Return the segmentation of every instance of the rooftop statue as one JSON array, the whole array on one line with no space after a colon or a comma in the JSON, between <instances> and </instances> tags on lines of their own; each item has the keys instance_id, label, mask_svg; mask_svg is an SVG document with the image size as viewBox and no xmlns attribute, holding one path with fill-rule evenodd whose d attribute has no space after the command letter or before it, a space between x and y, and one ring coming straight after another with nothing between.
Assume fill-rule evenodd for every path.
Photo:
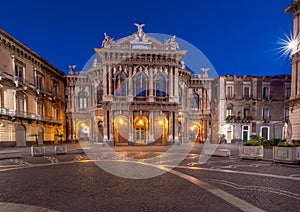
<instances>
[{"instance_id":1,"label":"rooftop statue","mask_svg":"<svg viewBox=\"0 0 300 212\"><path fill-rule=\"evenodd\" d=\"M73 75L74 71L74 70L76 67L76 65L68 65L69 71L69 75Z\"/></svg>"},{"instance_id":2,"label":"rooftop statue","mask_svg":"<svg viewBox=\"0 0 300 212\"><path fill-rule=\"evenodd\" d=\"M102 46L100 47L105 48L111 48L111 45L115 42L114 39L115 38L112 38L105 33L104 34L104 40L102 42Z\"/></svg>"},{"instance_id":3,"label":"rooftop statue","mask_svg":"<svg viewBox=\"0 0 300 212\"><path fill-rule=\"evenodd\" d=\"M145 24L138 24L136 23L133 25L137 26L138 29L136 33L134 34L135 36L134 40L130 41L132 43L139 43L148 44L149 42L149 40L145 37L147 37L145 33L143 31L143 26L145 26Z\"/></svg>"},{"instance_id":4,"label":"rooftop statue","mask_svg":"<svg viewBox=\"0 0 300 212\"><path fill-rule=\"evenodd\" d=\"M175 50L179 49L179 46L176 40L176 36L175 35L173 36L169 39L165 40L164 44L168 47L166 48L170 50Z\"/></svg>"}]
</instances>

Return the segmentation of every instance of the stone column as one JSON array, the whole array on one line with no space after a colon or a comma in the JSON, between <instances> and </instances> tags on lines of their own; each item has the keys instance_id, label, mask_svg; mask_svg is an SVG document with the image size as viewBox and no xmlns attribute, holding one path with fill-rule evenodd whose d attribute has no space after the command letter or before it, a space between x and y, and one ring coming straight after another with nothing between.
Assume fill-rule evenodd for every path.
<instances>
[{"instance_id":1,"label":"stone column","mask_svg":"<svg viewBox=\"0 0 300 212\"><path fill-rule=\"evenodd\" d=\"M174 114L174 121L175 129L174 136L175 134L174 142L177 143L179 142L178 129L178 111L175 111Z\"/></svg>"},{"instance_id":2,"label":"stone column","mask_svg":"<svg viewBox=\"0 0 300 212\"><path fill-rule=\"evenodd\" d=\"M175 85L175 91L174 98L177 103L178 101L178 88L179 84L178 81L179 83L178 78L178 67L175 67L175 77L174 75L175 79L174 85L175 83L174 87Z\"/></svg>"},{"instance_id":3,"label":"stone column","mask_svg":"<svg viewBox=\"0 0 300 212\"><path fill-rule=\"evenodd\" d=\"M112 96L112 73L111 66L109 66L108 69L109 69L108 72L108 79L109 81L108 84L109 82L108 86L109 96Z\"/></svg>"},{"instance_id":4,"label":"stone column","mask_svg":"<svg viewBox=\"0 0 300 212\"><path fill-rule=\"evenodd\" d=\"M132 75L133 67L131 66L129 66L129 70L128 89L127 87L128 95L128 101L131 102L133 101L133 88L134 90Z\"/></svg>"},{"instance_id":5,"label":"stone column","mask_svg":"<svg viewBox=\"0 0 300 212\"><path fill-rule=\"evenodd\" d=\"M133 111L128 111L129 126L128 127L129 133L128 137L128 141L129 143L133 143Z\"/></svg>"},{"instance_id":6,"label":"stone column","mask_svg":"<svg viewBox=\"0 0 300 212\"><path fill-rule=\"evenodd\" d=\"M169 83L169 95L171 98L174 97L173 90L173 81L174 77L173 72L174 68L172 66L169 71L169 81L168 79Z\"/></svg>"},{"instance_id":7,"label":"stone column","mask_svg":"<svg viewBox=\"0 0 300 212\"><path fill-rule=\"evenodd\" d=\"M149 115L149 143L152 144L154 143L154 139L153 132L154 131L153 128L154 123L154 119L153 115L154 116L153 112L150 112Z\"/></svg>"},{"instance_id":8,"label":"stone column","mask_svg":"<svg viewBox=\"0 0 300 212\"><path fill-rule=\"evenodd\" d=\"M103 131L103 142L107 142L108 140L108 132L107 134L108 128L108 122L107 111L108 110L104 109L104 116Z\"/></svg>"},{"instance_id":9,"label":"stone column","mask_svg":"<svg viewBox=\"0 0 300 212\"><path fill-rule=\"evenodd\" d=\"M149 89L148 87L149 91L149 101L151 102L155 101L154 100L153 91L154 93L153 84L153 76L154 78L153 73L154 70L150 69L149 72Z\"/></svg>"},{"instance_id":10,"label":"stone column","mask_svg":"<svg viewBox=\"0 0 300 212\"><path fill-rule=\"evenodd\" d=\"M103 86L103 99L106 100L107 92L107 66L105 63L103 66L103 74L102 78Z\"/></svg>"}]
</instances>

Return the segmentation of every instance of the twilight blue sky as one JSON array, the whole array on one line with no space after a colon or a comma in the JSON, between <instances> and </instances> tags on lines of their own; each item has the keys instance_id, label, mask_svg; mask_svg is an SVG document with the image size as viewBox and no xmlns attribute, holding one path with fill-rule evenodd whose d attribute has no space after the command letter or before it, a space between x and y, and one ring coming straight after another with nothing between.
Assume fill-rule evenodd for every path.
<instances>
[{"instance_id":1,"label":"twilight blue sky","mask_svg":"<svg viewBox=\"0 0 300 212\"><path fill-rule=\"evenodd\" d=\"M153 0L149 1L135 0L116 0L112 1L94 0L23 0L1 2L0 27L12 35L52 63L63 71L67 71L66 64L76 64L79 70L94 53L93 47L100 47L103 39L103 32L107 32L112 37L118 39L130 35L137 30L133 23L145 23L144 32L149 33L160 33L174 35L191 43L205 54L213 65L218 74L259 75L290 74L290 58L281 56L276 49L280 47L278 43L279 38L284 38L286 34L290 34L292 29L292 18L290 14L284 13L284 10L293 0L187 0Z\"/></svg>"}]
</instances>

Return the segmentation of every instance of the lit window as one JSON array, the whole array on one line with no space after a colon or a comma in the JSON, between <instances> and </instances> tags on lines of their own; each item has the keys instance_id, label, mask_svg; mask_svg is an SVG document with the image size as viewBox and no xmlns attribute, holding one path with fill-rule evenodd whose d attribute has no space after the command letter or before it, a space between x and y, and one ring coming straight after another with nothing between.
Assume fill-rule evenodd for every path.
<instances>
[{"instance_id":1,"label":"lit window","mask_svg":"<svg viewBox=\"0 0 300 212\"><path fill-rule=\"evenodd\" d=\"M115 95L118 96L126 96L126 82L125 78L126 79L125 75L121 74L119 74L119 76L118 74L116 78L115 91L116 89Z\"/></svg>"},{"instance_id":2,"label":"lit window","mask_svg":"<svg viewBox=\"0 0 300 212\"><path fill-rule=\"evenodd\" d=\"M137 75L135 79L136 81L136 96L146 96L146 83L145 76L142 74L138 74L140 75Z\"/></svg>"},{"instance_id":3,"label":"lit window","mask_svg":"<svg viewBox=\"0 0 300 212\"><path fill-rule=\"evenodd\" d=\"M226 114L226 116L233 116L233 108L231 107L227 107Z\"/></svg>"},{"instance_id":4,"label":"lit window","mask_svg":"<svg viewBox=\"0 0 300 212\"><path fill-rule=\"evenodd\" d=\"M233 97L233 87L232 86L228 86L227 89L227 94L226 92L227 97Z\"/></svg>"},{"instance_id":5,"label":"lit window","mask_svg":"<svg viewBox=\"0 0 300 212\"><path fill-rule=\"evenodd\" d=\"M82 109L87 108L87 93L84 91L80 91L78 96L80 97L78 97L79 103L79 108Z\"/></svg>"},{"instance_id":6,"label":"lit window","mask_svg":"<svg viewBox=\"0 0 300 212\"><path fill-rule=\"evenodd\" d=\"M161 74L160 74L156 76L155 81L156 96L159 97L166 97L166 83L165 76Z\"/></svg>"}]
</instances>

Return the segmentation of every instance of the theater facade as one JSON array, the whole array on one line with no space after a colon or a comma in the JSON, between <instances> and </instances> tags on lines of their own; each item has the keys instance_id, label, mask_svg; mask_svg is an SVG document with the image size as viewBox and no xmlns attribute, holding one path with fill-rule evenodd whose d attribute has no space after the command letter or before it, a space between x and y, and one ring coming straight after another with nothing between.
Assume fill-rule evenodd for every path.
<instances>
[{"instance_id":1,"label":"theater facade","mask_svg":"<svg viewBox=\"0 0 300 212\"><path fill-rule=\"evenodd\" d=\"M207 70L200 74L195 74L186 67L183 60L187 51L180 49L175 36L163 41L159 40L148 35L143 30L144 24L135 24L138 30L131 35L116 41L104 32L104 39L100 48L94 48L96 56L87 70L75 71L75 66L69 66L69 73L65 76L67 85L66 86L67 101L66 118L67 126L66 131L68 140L99 142L106 142L115 145L166 145L176 142L203 142L208 138L211 124L210 103L210 96L212 79L208 75Z\"/></svg>"}]
</instances>

